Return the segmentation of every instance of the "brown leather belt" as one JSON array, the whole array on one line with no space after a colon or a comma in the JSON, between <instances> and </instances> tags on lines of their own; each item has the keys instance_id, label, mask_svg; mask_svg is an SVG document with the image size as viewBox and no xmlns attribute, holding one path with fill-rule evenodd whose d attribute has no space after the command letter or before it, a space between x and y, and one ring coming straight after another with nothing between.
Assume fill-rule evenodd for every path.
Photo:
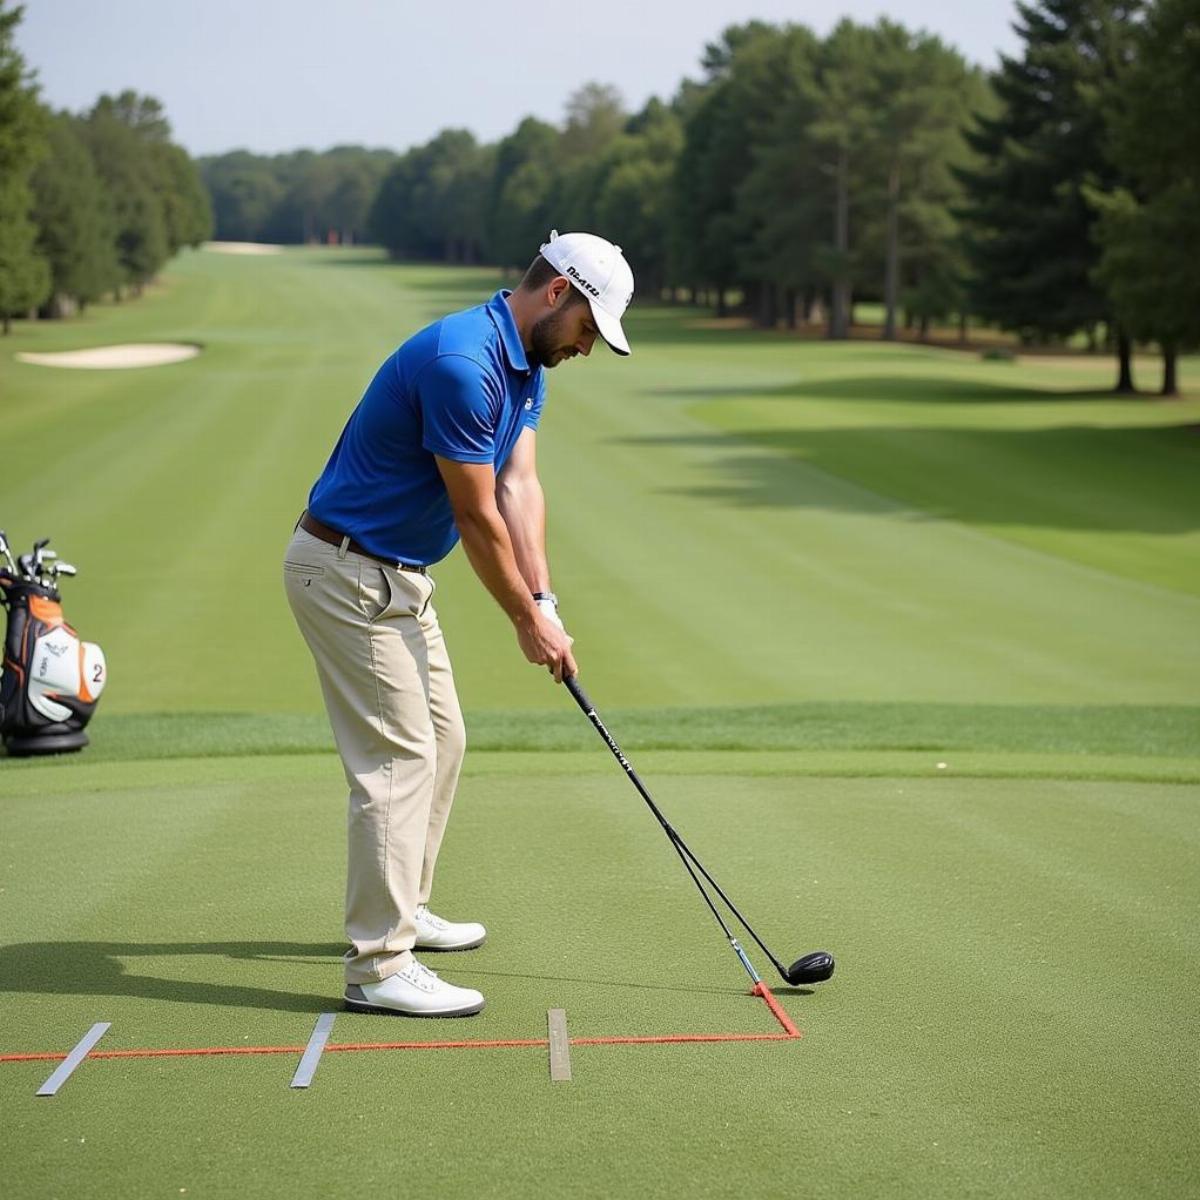
<instances>
[{"instance_id":1,"label":"brown leather belt","mask_svg":"<svg viewBox=\"0 0 1200 1200\"><path fill-rule=\"evenodd\" d=\"M299 519L298 526L315 537L329 544L339 546L346 542L349 551L372 559L395 569L423 574L427 574L427 568L421 565L409 564L375 554L365 548L360 544L319 521L306 510Z\"/></svg>"}]
</instances>

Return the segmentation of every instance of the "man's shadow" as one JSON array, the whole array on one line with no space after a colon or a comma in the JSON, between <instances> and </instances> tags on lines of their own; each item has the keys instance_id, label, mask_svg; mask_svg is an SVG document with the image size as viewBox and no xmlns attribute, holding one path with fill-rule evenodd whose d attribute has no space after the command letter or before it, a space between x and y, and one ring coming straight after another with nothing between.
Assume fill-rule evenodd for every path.
<instances>
[{"instance_id":1,"label":"man's shadow","mask_svg":"<svg viewBox=\"0 0 1200 1200\"><path fill-rule=\"evenodd\" d=\"M277 991L246 985L175 980L133 972L126 960L137 957L174 957L182 955L220 956L244 962L272 962L325 967L340 966L344 947L336 944L263 941L186 943L88 942L20 943L0 947L0 993L25 993L47 995L95 995L309 1013L328 1012L333 994L306 994L295 991ZM333 985L340 984L340 972Z\"/></svg>"}]
</instances>

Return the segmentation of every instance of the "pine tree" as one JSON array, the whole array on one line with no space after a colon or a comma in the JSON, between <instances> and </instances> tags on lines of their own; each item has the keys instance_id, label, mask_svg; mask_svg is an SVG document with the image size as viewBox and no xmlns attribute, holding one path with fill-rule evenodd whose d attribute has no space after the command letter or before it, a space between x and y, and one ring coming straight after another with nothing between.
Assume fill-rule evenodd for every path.
<instances>
[{"instance_id":1,"label":"pine tree","mask_svg":"<svg viewBox=\"0 0 1200 1200\"><path fill-rule=\"evenodd\" d=\"M786 27L781 37L756 56L756 69L766 73L776 97L770 116L760 124L751 149L751 165L736 191L737 212L748 231L739 272L758 292L757 319L760 325L774 324L781 311L790 327L796 324L801 307L806 311L822 281L814 261L814 246L823 240L827 227L825 188L810 127L820 109L820 85L817 77L820 46L816 37L803 26Z\"/></svg>"},{"instance_id":2,"label":"pine tree","mask_svg":"<svg viewBox=\"0 0 1200 1200\"><path fill-rule=\"evenodd\" d=\"M872 133L873 108L870 34L867 29L843 19L822 46L820 73L820 111L809 130L818 147L821 167L829 183L832 238L818 250L818 259L832 287L828 335L835 339L848 337L850 331L854 266L851 225L853 200L862 200L864 168Z\"/></svg>"},{"instance_id":3,"label":"pine tree","mask_svg":"<svg viewBox=\"0 0 1200 1200\"><path fill-rule=\"evenodd\" d=\"M49 262L53 279L52 300L57 311L52 315L63 315L73 303L81 309L115 287L120 279L115 247L115 225L109 198L86 147L78 134L76 120L64 112L50 119L48 130L50 152L32 174L36 219L39 229L38 248Z\"/></svg>"},{"instance_id":4,"label":"pine tree","mask_svg":"<svg viewBox=\"0 0 1200 1200\"><path fill-rule=\"evenodd\" d=\"M955 236L950 211L956 190L948 167L959 155L971 81L967 66L959 54L928 34L913 34L885 18L871 30L871 127L866 151L867 165L879 194L878 206L883 216L885 340L895 340L902 279L902 254L911 246L928 260L921 297L929 308L939 294L947 298L951 276L947 255L938 251Z\"/></svg>"},{"instance_id":5,"label":"pine tree","mask_svg":"<svg viewBox=\"0 0 1200 1200\"><path fill-rule=\"evenodd\" d=\"M1163 356L1162 395L1178 394L1176 364L1178 352L1200 346L1200 128L1200 9L1193 0L1157 0L1138 34L1134 61L1118 80L1106 109L1112 134L1112 154L1132 181L1131 188L1092 193L1099 216L1096 234L1102 252L1096 278L1105 287L1121 323L1138 339L1158 342Z\"/></svg>"},{"instance_id":6,"label":"pine tree","mask_svg":"<svg viewBox=\"0 0 1200 1200\"><path fill-rule=\"evenodd\" d=\"M15 45L14 33L24 10L19 7L10 9L0 0L0 317L5 335L10 331L11 317L41 305L50 292L50 272L48 263L37 251L37 229L30 217L33 199L28 180L32 169L45 152L45 112L38 103L36 88Z\"/></svg>"},{"instance_id":7,"label":"pine tree","mask_svg":"<svg viewBox=\"0 0 1200 1200\"><path fill-rule=\"evenodd\" d=\"M782 34L778 29L758 21L728 28L718 43L708 46L704 63L709 78L687 116L674 182L675 236L673 248L683 279L693 287L714 288L718 315L725 315L728 289L746 280L747 250L755 232L749 217L738 207L737 192L753 166L753 147L775 114L779 94L777 65Z\"/></svg>"},{"instance_id":8,"label":"pine tree","mask_svg":"<svg viewBox=\"0 0 1200 1200\"><path fill-rule=\"evenodd\" d=\"M89 113L81 127L97 169L111 197L116 226L116 247L123 278L138 293L180 246L203 240L211 220L208 204L190 159L181 174L178 155L184 153L170 143L170 127L157 100L128 90L115 97L102 95Z\"/></svg>"},{"instance_id":9,"label":"pine tree","mask_svg":"<svg viewBox=\"0 0 1200 1200\"><path fill-rule=\"evenodd\" d=\"M983 165L962 175L967 191L968 251L974 273L973 310L1027 340L1062 338L1112 322L1111 304L1093 275L1099 256L1092 230L1096 215L1085 194L1091 184L1109 191L1121 182L1121 172L1110 159L1098 94L1111 86L1128 54L1141 0L1019 0L1016 30L1025 44L1021 58L1004 57L993 83L1003 108L997 117L983 119L968 139ZM1122 330L1117 337L1121 362L1117 390L1132 391L1129 338Z\"/></svg>"}]
</instances>

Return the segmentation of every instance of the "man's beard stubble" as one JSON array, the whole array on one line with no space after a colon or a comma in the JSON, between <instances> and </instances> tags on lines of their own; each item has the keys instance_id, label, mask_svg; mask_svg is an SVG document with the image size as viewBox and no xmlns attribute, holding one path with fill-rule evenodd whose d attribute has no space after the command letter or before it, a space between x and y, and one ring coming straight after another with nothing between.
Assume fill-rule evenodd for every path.
<instances>
[{"instance_id":1,"label":"man's beard stubble","mask_svg":"<svg viewBox=\"0 0 1200 1200\"><path fill-rule=\"evenodd\" d=\"M573 305L550 312L543 317L533 326L530 335L532 345L527 355L533 366L541 366L551 369L566 358L575 356L572 346L561 341L563 331L568 313Z\"/></svg>"}]
</instances>

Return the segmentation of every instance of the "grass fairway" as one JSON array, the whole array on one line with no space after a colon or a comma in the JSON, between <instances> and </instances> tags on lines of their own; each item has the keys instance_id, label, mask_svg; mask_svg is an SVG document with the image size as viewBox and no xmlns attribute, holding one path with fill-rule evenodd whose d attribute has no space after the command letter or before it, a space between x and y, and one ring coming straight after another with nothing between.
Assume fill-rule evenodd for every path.
<instances>
[{"instance_id":1,"label":"grass fairway","mask_svg":"<svg viewBox=\"0 0 1200 1200\"><path fill-rule=\"evenodd\" d=\"M747 1187L772 1196L799 1171L811 1195L1186 1195L1195 1178L1193 1021L1198 959L1196 787L1007 780L805 779L794 773L756 775L754 758L715 778L705 762L650 760L659 798L786 954L830 943L842 962L834 981L812 992L781 987L777 996L806 1035L799 1042L576 1046L570 1085L550 1084L544 1048L326 1053L308 1093L287 1088L298 1055L86 1062L54 1100L32 1097L53 1063L0 1063L10 1155L5 1171L11 1195L343 1195L418 1168L433 1195L730 1195ZM113 1021L105 1049L301 1045L339 987L337 897L342 867L338 765L329 756L48 766L18 775L6 801L5 1018L0 1052L66 1049L96 1019ZM441 888L458 910L491 914L489 945L434 965L488 990L490 1007L476 1020L408 1022L339 1014L333 1041L544 1038L546 1009L565 1007L572 1037L773 1031L765 1006L749 996L666 844L602 757L560 763L553 753L513 775L501 753L474 760L444 859Z\"/></svg>"},{"instance_id":2,"label":"grass fairway","mask_svg":"<svg viewBox=\"0 0 1200 1200\"><path fill-rule=\"evenodd\" d=\"M0 1061L0 1104L7 1138L0 1187L11 1196L296 1196L419 1188L437 1197L685 1195L1180 1197L1195 1193L1195 1009L1200 953L1200 367L1183 362L1184 400L1111 399L1108 361L988 362L950 351L715 331L683 311L634 308L628 362L604 353L554 372L539 457L549 496L555 581L589 692L678 827L783 955L827 946L840 963L830 984L776 994L805 1037L788 1041L573 1046L571 1084L550 1084L544 1047L326 1052L309 1091L287 1088L299 1053L86 1061L54 1099L34 1099L53 1061ZM82 576L65 587L68 617L108 652L111 680L85 754L62 762L0 761L0 1055L66 1052L95 1020L114 1023L97 1050L301 1046L340 993L344 791L309 662L280 594L279 560L306 491L379 360L418 325L495 289L489 272L388 266L373 252L292 251L269 259L188 253L145 300L65 324L21 325L0 348L0 407L6 451L0 522L18 546L48 532ZM640 801L563 693L521 662L513 637L457 551L435 574L473 746L437 885L439 907L490 924L485 948L431 964L487 993L488 1009L472 1021L404 1022L339 1013L332 1042L544 1039L546 1009L565 1007L572 1038L776 1032ZM69 372L16 363L11 354L154 339L202 343L196 360L142 371Z\"/></svg>"}]
</instances>

